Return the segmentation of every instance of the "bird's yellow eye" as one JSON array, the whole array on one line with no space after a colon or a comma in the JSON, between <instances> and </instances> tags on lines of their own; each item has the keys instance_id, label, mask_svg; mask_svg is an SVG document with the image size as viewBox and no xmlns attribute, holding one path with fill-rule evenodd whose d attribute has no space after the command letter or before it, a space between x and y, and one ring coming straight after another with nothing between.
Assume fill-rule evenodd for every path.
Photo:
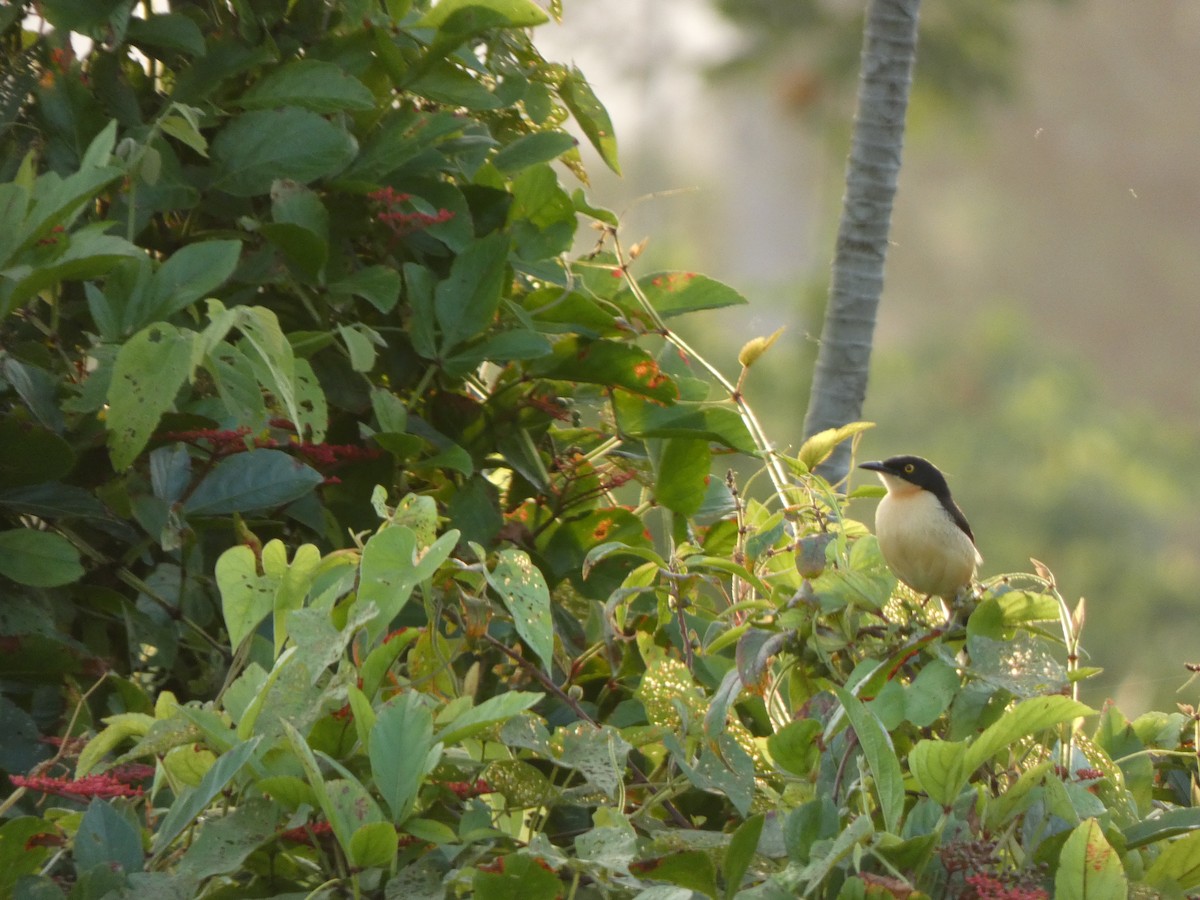
<instances>
[{"instance_id":1,"label":"bird's yellow eye","mask_svg":"<svg viewBox=\"0 0 1200 900\"><path fill-rule=\"evenodd\" d=\"M904 470L906 474L912 474L915 470L914 464L910 463L904 466Z\"/></svg>"}]
</instances>

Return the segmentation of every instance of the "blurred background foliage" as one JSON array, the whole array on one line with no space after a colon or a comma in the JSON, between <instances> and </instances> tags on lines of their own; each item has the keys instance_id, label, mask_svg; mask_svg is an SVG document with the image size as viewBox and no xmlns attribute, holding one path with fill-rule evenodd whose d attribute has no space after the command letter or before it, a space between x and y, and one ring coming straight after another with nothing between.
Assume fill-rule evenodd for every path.
<instances>
[{"instance_id":1,"label":"blurred background foliage","mask_svg":"<svg viewBox=\"0 0 1200 900\"><path fill-rule=\"evenodd\" d=\"M1200 6L1157 0L1134 8L1109 0L923 3L919 59L866 414L878 427L861 444L862 458L917 451L944 468L979 537L987 576L1026 568L1032 555L1053 569L1066 595L1089 599L1084 645L1105 673L1084 688L1090 703L1113 697L1128 713L1195 701L1183 665L1200 659L1190 629L1200 566L1196 466L1200 393L1191 362L1197 323L1200 119L1177 114L1195 107L1200 75ZM668 0L652 5L572 0L562 29L546 31L546 47L577 60L609 103L623 147L623 179L601 176L596 187L622 215L630 241L650 236L643 267L689 264L746 289L750 309L704 317L688 336L729 367L742 340L785 324L787 332L756 370L746 391L780 445L797 445L826 289L857 73L862 4L819 0Z\"/></svg>"}]
</instances>

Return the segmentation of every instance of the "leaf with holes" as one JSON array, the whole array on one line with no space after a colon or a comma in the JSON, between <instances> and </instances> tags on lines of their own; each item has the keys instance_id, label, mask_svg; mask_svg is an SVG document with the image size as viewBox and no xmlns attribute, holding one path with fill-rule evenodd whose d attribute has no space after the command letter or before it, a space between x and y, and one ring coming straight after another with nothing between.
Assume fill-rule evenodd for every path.
<instances>
[{"instance_id":1,"label":"leaf with holes","mask_svg":"<svg viewBox=\"0 0 1200 900\"><path fill-rule=\"evenodd\" d=\"M523 551L506 549L499 553L499 561L493 570L487 573L487 579L492 588L499 595L512 616L518 633L545 665L548 672L552 666L554 637L548 586L542 574Z\"/></svg>"},{"instance_id":2,"label":"leaf with holes","mask_svg":"<svg viewBox=\"0 0 1200 900\"><path fill-rule=\"evenodd\" d=\"M221 597L222 611L229 637L229 644L236 649L244 638L261 623L272 610L276 591L276 580L258 572L258 561L253 550L243 544L228 549L218 558L215 568L215 577Z\"/></svg>"},{"instance_id":3,"label":"leaf with holes","mask_svg":"<svg viewBox=\"0 0 1200 900\"><path fill-rule=\"evenodd\" d=\"M581 72L573 67L560 86L559 91L561 97L587 137L608 167L615 173L620 174L616 139L609 114Z\"/></svg>"},{"instance_id":4,"label":"leaf with holes","mask_svg":"<svg viewBox=\"0 0 1200 900\"><path fill-rule=\"evenodd\" d=\"M114 468L119 471L128 468L145 446L163 414L172 408L177 393L192 371L191 358L194 333L166 323L155 323L138 332L122 346L117 356L108 395L108 444Z\"/></svg>"}]
</instances>

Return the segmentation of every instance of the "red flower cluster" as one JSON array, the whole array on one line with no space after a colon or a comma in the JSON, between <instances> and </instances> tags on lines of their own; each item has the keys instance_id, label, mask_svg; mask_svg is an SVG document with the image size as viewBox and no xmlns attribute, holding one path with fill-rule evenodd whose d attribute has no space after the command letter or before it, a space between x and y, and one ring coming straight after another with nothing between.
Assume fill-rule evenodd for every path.
<instances>
[{"instance_id":1,"label":"red flower cluster","mask_svg":"<svg viewBox=\"0 0 1200 900\"><path fill-rule=\"evenodd\" d=\"M360 445L317 443L296 440L280 441L271 437L255 437L248 444L256 448L290 450L316 467L330 467L342 464L377 458L382 451ZM250 428L243 426L232 430L202 429L161 433L158 437L166 441L177 441L196 445L206 443L215 459L248 450L247 437L250 433ZM329 483L337 479L327 479Z\"/></svg>"},{"instance_id":2,"label":"red flower cluster","mask_svg":"<svg viewBox=\"0 0 1200 900\"><path fill-rule=\"evenodd\" d=\"M332 829L330 823L326 821L322 821L282 831L280 838L298 843L313 844L315 840L332 833Z\"/></svg>"},{"instance_id":3,"label":"red flower cluster","mask_svg":"<svg viewBox=\"0 0 1200 900\"><path fill-rule=\"evenodd\" d=\"M971 892L964 896L973 900L1048 900L1049 895L1044 889L1011 883L999 877L983 873L967 876L966 882Z\"/></svg>"},{"instance_id":4,"label":"red flower cluster","mask_svg":"<svg viewBox=\"0 0 1200 900\"><path fill-rule=\"evenodd\" d=\"M27 776L11 775L10 780L15 786L74 799L124 797L142 796L143 788L131 786L111 772L102 774L89 776L76 780L46 776Z\"/></svg>"},{"instance_id":5,"label":"red flower cluster","mask_svg":"<svg viewBox=\"0 0 1200 900\"><path fill-rule=\"evenodd\" d=\"M452 211L440 207L436 214L428 214L415 210L407 211L400 208L411 200L411 194L399 192L389 186L375 191L367 195L370 199L384 208L375 214L376 220L388 226L396 237L401 237L453 219L455 215Z\"/></svg>"},{"instance_id":6,"label":"red flower cluster","mask_svg":"<svg viewBox=\"0 0 1200 900\"><path fill-rule=\"evenodd\" d=\"M484 779L479 779L474 782L443 782L442 786L449 790L462 800L469 799L484 794L493 793L493 788Z\"/></svg>"}]
</instances>

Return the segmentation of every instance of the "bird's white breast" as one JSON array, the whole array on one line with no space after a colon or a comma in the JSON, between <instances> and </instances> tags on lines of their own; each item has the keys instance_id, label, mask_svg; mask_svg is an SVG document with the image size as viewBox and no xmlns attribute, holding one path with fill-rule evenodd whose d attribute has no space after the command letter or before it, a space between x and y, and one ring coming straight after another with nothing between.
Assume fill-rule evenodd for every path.
<instances>
[{"instance_id":1,"label":"bird's white breast","mask_svg":"<svg viewBox=\"0 0 1200 900\"><path fill-rule=\"evenodd\" d=\"M982 559L970 538L960 529L938 499L930 492L918 489L902 493L890 491L880 502L876 515L876 533L884 558L898 578L919 593L953 598L958 589L970 583Z\"/></svg>"}]
</instances>

